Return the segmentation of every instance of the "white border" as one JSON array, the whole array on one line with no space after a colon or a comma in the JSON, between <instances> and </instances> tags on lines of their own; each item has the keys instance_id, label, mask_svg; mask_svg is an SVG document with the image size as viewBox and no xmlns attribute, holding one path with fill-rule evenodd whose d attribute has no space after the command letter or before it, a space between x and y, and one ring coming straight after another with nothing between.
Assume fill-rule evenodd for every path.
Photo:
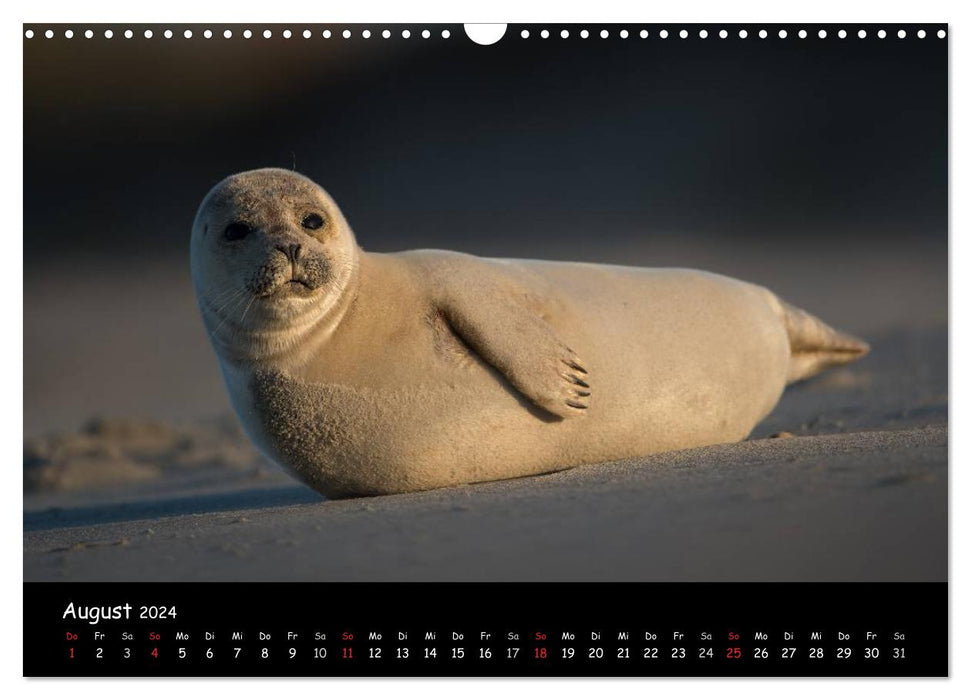
<instances>
[{"instance_id":1,"label":"white border","mask_svg":"<svg viewBox=\"0 0 971 700\"><path fill-rule=\"evenodd\" d=\"M816 698L820 695L867 695L881 700L925 695L968 696L971 650L966 581L968 577L968 521L955 494L966 492L968 425L961 398L967 394L968 372L952 362L950 407L952 420L951 519L951 681L698 681L674 680L628 681L385 681L162 681L26 681L22 680L22 493L18 478L22 457L22 101L21 22L280 22L298 20L307 23L374 22L420 22L679 23L702 22L951 23L948 40L951 50L951 125L968 121L968 50L960 38L967 26L961 3L936 0L853 3L842 0L816 0L796 6L780 2L746 0L681 3L633 3L621 0L599 0L595 3L532 2L501 0L473 5L437 0L412 0L408 2L354 0L343 4L275 0L271 3L209 2L170 0L153 5L128 1L90 0L83 3L51 0L15 8L4 7L2 55L3 85L3 207L6 232L5 249L11 263L2 279L3 318L15 318L20 338L1 349L3 365L19 369L18 381L9 376L0 427L9 482L3 490L3 544L7 571L2 583L4 622L0 636L0 661L5 685L12 681L14 693L60 700L80 694L109 698L199 697L216 691L237 698L261 698L280 690L356 700L360 696L492 698L498 693L587 699L605 692L618 697L639 697L658 692L705 698L729 692L752 698ZM968 236L967 172L968 142L961 130L951 128L952 271L959 273L952 276L952 357L967 349L968 278L961 274L971 263L962 236Z\"/></svg>"}]
</instances>

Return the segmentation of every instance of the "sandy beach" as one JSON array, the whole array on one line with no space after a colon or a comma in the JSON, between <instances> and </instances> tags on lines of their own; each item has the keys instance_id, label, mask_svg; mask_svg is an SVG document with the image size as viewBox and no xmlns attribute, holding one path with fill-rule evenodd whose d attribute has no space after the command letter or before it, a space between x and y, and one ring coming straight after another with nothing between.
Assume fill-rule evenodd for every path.
<instances>
[{"instance_id":1,"label":"sandy beach","mask_svg":"<svg viewBox=\"0 0 971 700\"><path fill-rule=\"evenodd\" d=\"M947 332L941 327L893 331L871 338L875 350L865 361L790 388L777 408L748 441L579 468L544 476L389 497L326 501L263 460L248 443L231 416L182 424L132 419L94 421L84 428L26 441L25 456L24 568L26 581L247 581L505 581L680 581L933 581L947 578Z\"/></svg>"}]
</instances>

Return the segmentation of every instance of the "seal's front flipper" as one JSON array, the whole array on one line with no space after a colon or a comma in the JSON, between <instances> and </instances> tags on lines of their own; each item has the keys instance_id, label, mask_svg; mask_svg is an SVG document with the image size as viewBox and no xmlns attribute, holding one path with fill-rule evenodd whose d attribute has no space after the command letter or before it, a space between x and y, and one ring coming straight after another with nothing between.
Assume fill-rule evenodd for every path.
<instances>
[{"instance_id":1,"label":"seal's front flipper","mask_svg":"<svg viewBox=\"0 0 971 700\"><path fill-rule=\"evenodd\" d=\"M782 317L789 337L791 354L787 382L791 383L808 378L830 367L848 363L861 358L869 352L869 345L862 340L836 330L805 311L780 300Z\"/></svg>"},{"instance_id":2,"label":"seal's front flipper","mask_svg":"<svg viewBox=\"0 0 971 700\"><path fill-rule=\"evenodd\" d=\"M495 295L493 290L480 290L481 294L471 293L451 294L440 309L453 331L488 363L506 377L510 384L534 404L555 415L563 418L582 415L588 410L591 394L590 375L581 358L559 338L555 330L544 320L525 305L516 302L510 293Z\"/></svg>"}]
</instances>

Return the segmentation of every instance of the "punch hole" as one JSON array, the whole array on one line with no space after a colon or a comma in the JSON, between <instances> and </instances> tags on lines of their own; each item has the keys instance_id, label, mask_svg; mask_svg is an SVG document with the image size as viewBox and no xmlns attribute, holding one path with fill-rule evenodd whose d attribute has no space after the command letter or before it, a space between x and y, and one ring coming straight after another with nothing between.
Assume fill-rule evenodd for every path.
<instances>
[{"instance_id":1,"label":"punch hole","mask_svg":"<svg viewBox=\"0 0 971 700\"><path fill-rule=\"evenodd\" d=\"M759 31L759 37L763 39L767 38L768 34L767 30L764 29Z\"/></svg>"},{"instance_id":2,"label":"punch hole","mask_svg":"<svg viewBox=\"0 0 971 700\"><path fill-rule=\"evenodd\" d=\"M446 29L442 31L441 35L443 39L449 39L451 35L449 30Z\"/></svg>"},{"instance_id":3,"label":"punch hole","mask_svg":"<svg viewBox=\"0 0 971 700\"><path fill-rule=\"evenodd\" d=\"M569 38L569 31L565 29L561 31L560 35L562 39L566 39Z\"/></svg>"},{"instance_id":4,"label":"punch hole","mask_svg":"<svg viewBox=\"0 0 971 700\"><path fill-rule=\"evenodd\" d=\"M703 29L699 31L699 37L702 39L706 39L708 36L708 31Z\"/></svg>"},{"instance_id":5,"label":"punch hole","mask_svg":"<svg viewBox=\"0 0 971 700\"><path fill-rule=\"evenodd\" d=\"M818 34L818 38L823 39L827 38L827 34L826 30L819 30Z\"/></svg>"},{"instance_id":6,"label":"punch hole","mask_svg":"<svg viewBox=\"0 0 971 700\"><path fill-rule=\"evenodd\" d=\"M550 35L548 30L544 29L540 33L541 38L545 39L549 37L549 35Z\"/></svg>"},{"instance_id":7,"label":"punch hole","mask_svg":"<svg viewBox=\"0 0 971 700\"><path fill-rule=\"evenodd\" d=\"M803 39L807 38L808 34L805 30L800 30L798 33L799 39Z\"/></svg>"},{"instance_id":8,"label":"punch hole","mask_svg":"<svg viewBox=\"0 0 971 700\"><path fill-rule=\"evenodd\" d=\"M421 31L421 35L423 39L427 39L431 37L431 33L428 29Z\"/></svg>"},{"instance_id":9,"label":"punch hole","mask_svg":"<svg viewBox=\"0 0 971 700\"><path fill-rule=\"evenodd\" d=\"M609 36L609 31L605 29L600 32L600 35L601 39L607 39Z\"/></svg>"},{"instance_id":10,"label":"punch hole","mask_svg":"<svg viewBox=\"0 0 971 700\"><path fill-rule=\"evenodd\" d=\"M922 29L917 32L917 34L918 38L922 39L926 37L926 31Z\"/></svg>"},{"instance_id":11,"label":"punch hole","mask_svg":"<svg viewBox=\"0 0 971 700\"><path fill-rule=\"evenodd\" d=\"M743 29L741 31L740 29L738 36L743 39L747 38L748 35L747 30Z\"/></svg>"},{"instance_id":12,"label":"punch hole","mask_svg":"<svg viewBox=\"0 0 971 700\"><path fill-rule=\"evenodd\" d=\"M684 29L680 31L679 35L681 39L685 39L688 38L688 31Z\"/></svg>"},{"instance_id":13,"label":"punch hole","mask_svg":"<svg viewBox=\"0 0 971 700\"><path fill-rule=\"evenodd\" d=\"M185 39L191 39L193 35L192 31L188 29L184 31L183 35Z\"/></svg>"},{"instance_id":14,"label":"punch hole","mask_svg":"<svg viewBox=\"0 0 971 700\"><path fill-rule=\"evenodd\" d=\"M838 32L838 36L841 40L842 39L846 38L847 34L846 30L841 30Z\"/></svg>"},{"instance_id":15,"label":"punch hole","mask_svg":"<svg viewBox=\"0 0 971 700\"><path fill-rule=\"evenodd\" d=\"M67 29L64 34L65 38L70 39L74 37L74 34L73 30ZM129 32L131 31L130 29Z\"/></svg>"},{"instance_id":16,"label":"punch hole","mask_svg":"<svg viewBox=\"0 0 971 700\"><path fill-rule=\"evenodd\" d=\"M228 29L224 31L223 35L225 39L231 39L233 35L232 31Z\"/></svg>"},{"instance_id":17,"label":"punch hole","mask_svg":"<svg viewBox=\"0 0 971 700\"><path fill-rule=\"evenodd\" d=\"M585 29L580 31L580 37L583 39L587 39L589 36L589 31Z\"/></svg>"},{"instance_id":18,"label":"punch hole","mask_svg":"<svg viewBox=\"0 0 971 700\"><path fill-rule=\"evenodd\" d=\"M172 31L167 29L164 33L164 38L166 39L170 39L174 36Z\"/></svg>"},{"instance_id":19,"label":"punch hole","mask_svg":"<svg viewBox=\"0 0 971 700\"><path fill-rule=\"evenodd\" d=\"M723 29L719 31L719 38L724 39L728 38L728 34L727 30Z\"/></svg>"},{"instance_id":20,"label":"punch hole","mask_svg":"<svg viewBox=\"0 0 971 700\"><path fill-rule=\"evenodd\" d=\"M25 31L25 37L28 39L32 39L34 36L34 31L29 29Z\"/></svg>"},{"instance_id":21,"label":"punch hole","mask_svg":"<svg viewBox=\"0 0 971 700\"><path fill-rule=\"evenodd\" d=\"M899 30L897 34L898 38L902 39L906 38L906 31L901 29L902 30Z\"/></svg>"},{"instance_id":22,"label":"punch hole","mask_svg":"<svg viewBox=\"0 0 971 700\"><path fill-rule=\"evenodd\" d=\"M662 29L659 34L660 38L665 39L668 37L668 32L666 29Z\"/></svg>"},{"instance_id":23,"label":"punch hole","mask_svg":"<svg viewBox=\"0 0 971 700\"><path fill-rule=\"evenodd\" d=\"M94 37L94 32L90 29L85 31L84 35L86 39L90 39Z\"/></svg>"},{"instance_id":24,"label":"punch hole","mask_svg":"<svg viewBox=\"0 0 971 700\"><path fill-rule=\"evenodd\" d=\"M464 29L467 36L475 43L484 46L493 45L502 39L506 32L507 28L507 24L465 24ZM543 29L544 38L548 37L548 32Z\"/></svg>"},{"instance_id":25,"label":"punch hole","mask_svg":"<svg viewBox=\"0 0 971 700\"><path fill-rule=\"evenodd\" d=\"M313 33L309 30L304 30L302 34L303 38L306 39L310 39Z\"/></svg>"},{"instance_id":26,"label":"punch hole","mask_svg":"<svg viewBox=\"0 0 971 700\"><path fill-rule=\"evenodd\" d=\"M884 39L886 36L886 31L882 29L880 30L879 30L877 35L879 39Z\"/></svg>"},{"instance_id":27,"label":"punch hole","mask_svg":"<svg viewBox=\"0 0 971 700\"><path fill-rule=\"evenodd\" d=\"M526 39L528 39L530 35L529 31L524 29L521 33L521 38Z\"/></svg>"},{"instance_id":28,"label":"punch hole","mask_svg":"<svg viewBox=\"0 0 971 700\"><path fill-rule=\"evenodd\" d=\"M628 38L629 34L628 30L625 29L620 31L620 39L624 39Z\"/></svg>"},{"instance_id":29,"label":"punch hole","mask_svg":"<svg viewBox=\"0 0 971 700\"><path fill-rule=\"evenodd\" d=\"M387 30L383 30L382 34L382 38L386 39L390 38L391 34L390 30L385 29ZM329 36L329 32L325 32L325 38Z\"/></svg>"},{"instance_id":30,"label":"punch hole","mask_svg":"<svg viewBox=\"0 0 971 700\"><path fill-rule=\"evenodd\" d=\"M403 30L401 36L405 39L406 39L410 38L411 34L409 30L405 29L406 30Z\"/></svg>"},{"instance_id":31,"label":"punch hole","mask_svg":"<svg viewBox=\"0 0 971 700\"><path fill-rule=\"evenodd\" d=\"M649 31L645 29L640 31L640 38L643 39L647 39L649 35Z\"/></svg>"},{"instance_id":32,"label":"punch hole","mask_svg":"<svg viewBox=\"0 0 971 700\"><path fill-rule=\"evenodd\" d=\"M866 31L861 29L858 33L858 38L862 39L866 38L867 34Z\"/></svg>"},{"instance_id":33,"label":"punch hole","mask_svg":"<svg viewBox=\"0 0 971 700\"><path fill-rule=\"evenodd\" d=\"M346 29L342 32L342 37L345 39L349 39L352 35L351 31Z\"/></svg>"},{"instance_id":34,"label":"punch hole","mask_svg":"<svg viewBox=\"0 0 971 700\"><path fill-rule=\"evenodd\" d=\"M784 28L778 32L778 34L779 38L784 39L787 37L787 32Z\"/></svg>"},{"instance_id":35,"label":"punch hole","mask_svg":"<svg viewBox=\"0 0 971 700\"><path fill-rule=\"evenodd\" d=\"M371 31L366 29L362 31L362 37L365 39L369 39L371 36Z\"/></svg>"},{"instance_id":36,"label":"punch hole","mask_svg":"<svg viewBox=\"0 0 971 700\"><path fill-rule=\"evenodd\" d=\"M248 29L245 29L242 34L244 39L250 39L252 36L252 31Z\"/></svg>"},{"instance_id":37,"label":"punch hole","mask_svg":"<svg viewBox=\"0 0 971 700\"><path fill-rule=\"evenodd\" d=\"M264 30L263 35L262 33L264 39L269 39L273 36L271 30L267 29L268 30Z\"/></svg>"},{"instance_id":38,"label":"punch hole","mask_svg":"<svg viewBox=\"0 0 971 700\"><path fill-rule=\"evenodd\" d=\"M947 36L946 31L942 29L943 30L939 30L937 34L938 38L943 39Z\"/></svg>"},{"instance_id":39,"label":"punch hole","mask_svg":"<svg viewBox=\"0 0 971 700\"><path fill-rule=\"evenodd\" d=\"M287 29L282 32L282 36L286 39L290 39L292 37L292 33L291 30Z\"/></svg>"},{"instance_id":40,"label":"punch hole","mask_svg":"<svg viewBox=\"0 0 971 700\"><path fill-rule=\"evenodd\" d=\"M45 32L45 36L48 40L53 38L54 34L53 30L50 30L50 29Z\"/></svg>"}]
</instances>

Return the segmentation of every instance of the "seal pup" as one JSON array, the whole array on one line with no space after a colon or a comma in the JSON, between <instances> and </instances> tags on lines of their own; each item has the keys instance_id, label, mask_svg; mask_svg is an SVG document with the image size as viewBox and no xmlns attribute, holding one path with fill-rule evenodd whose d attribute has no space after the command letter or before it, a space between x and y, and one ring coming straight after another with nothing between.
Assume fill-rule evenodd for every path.
<instances>
[{"instance_id":1,"label":"seal pup","mask_svg":"<svg viewBox=\"0 0 971 700\"><path fill-rule=\"evenodd\" d=\"M328 497L387 494L545 473L579 465L741 440L774 408L786 384L858 358L869 350L864 342L835 330L756 285L701 271L485 258L429 249L388 254L364 253L334 199L310 179L288 170L262 169L232 175L215 186L202 201L191 231L191 268L198 301L233 404L248 435L267 456Z\"/></svg>"}]
</instances>

